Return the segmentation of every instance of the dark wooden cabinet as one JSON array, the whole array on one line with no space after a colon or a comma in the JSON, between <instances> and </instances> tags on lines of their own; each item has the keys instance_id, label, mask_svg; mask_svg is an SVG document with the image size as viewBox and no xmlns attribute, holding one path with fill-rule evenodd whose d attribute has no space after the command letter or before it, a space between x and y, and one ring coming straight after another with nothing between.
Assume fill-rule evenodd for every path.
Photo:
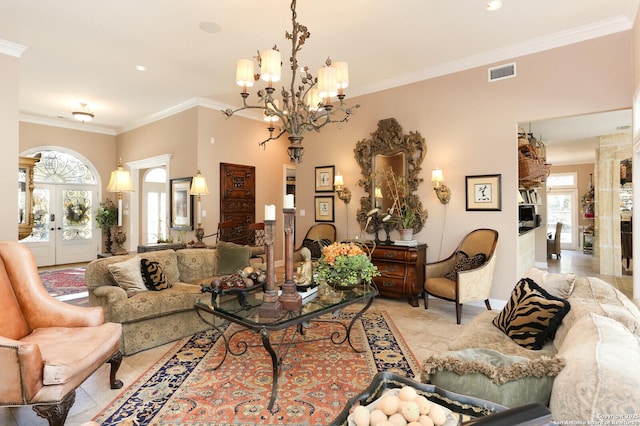
<instances>
[{"instance_id":1,"label":"dark wooden cabinet","mask_svg":"<svg viewBox=\"0 0 640 426\"><path fill-rule=\"evenodd\" d=\"M376 246L371 255L372 261L378 268L382 276L375 277L374 281L381 296L395 298L408 298L409 303L414 307L418 306L418 296L422 293L425 279L426 244L420 244L416 247L407 247L392 245L382 245Z\"/></svg>"}]
</instances>

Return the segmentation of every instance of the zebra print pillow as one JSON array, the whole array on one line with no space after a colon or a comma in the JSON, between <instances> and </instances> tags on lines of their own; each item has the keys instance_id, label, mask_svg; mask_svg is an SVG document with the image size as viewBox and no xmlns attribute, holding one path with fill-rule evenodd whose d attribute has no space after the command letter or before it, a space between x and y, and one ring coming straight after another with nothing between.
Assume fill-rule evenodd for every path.
<instances>
[{"instance_id":1,"label":"zebra print pillow","mask_svg":"<svg viewBox=\"0 0 640 426\"><path fill-rule=\"evenodd\" d=\"M172 286L168 281L159 263L143 258L141 261L141 270L144 283L148 289L157 291L169 288Z\"/></svg>"},{"instance_id":2,"label":"zebra print pillow","mask_svg":"<svg viewBox=\"0 0 640 426\"><path fill-rule=\"evenodd\" d=\"M568 313L570 306L568 301L551 295L529 278L523 278L516 285L505 307L493 320L493 324L507 335L519 345L529 349L540 350L548 340L552 339L564 316Z\"/></svg>"}]
</instances>

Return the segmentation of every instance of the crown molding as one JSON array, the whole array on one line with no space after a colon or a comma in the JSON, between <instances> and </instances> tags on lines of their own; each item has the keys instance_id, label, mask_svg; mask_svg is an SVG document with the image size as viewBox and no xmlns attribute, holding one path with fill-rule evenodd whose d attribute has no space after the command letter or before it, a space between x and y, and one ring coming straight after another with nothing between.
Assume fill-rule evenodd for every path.
<instances>
[{"instance_id":1,"label":"crown molding","mask_svg":"<svg viewBox=\"0 0 640 426\"><path fill-rule=\"evenodd\" d=\"M68 120L48 118L21 113L19 116L19 121L22 122L62 128L87 132L96 133L114 136L117 134L114 129Z\"/></svg>"},{"instance_id":2,"label":"crown molding","mask_svg":"<svg viewBox=\"0 0 640 426\"><path fill-rule=\"evenodd\" d=\"M572 44L633 29L633 23L625 16L619 16L610 19L560 32L547 36L537 38L470 56L416 72L399 76L397 78L389 79L356 91L351 91L351 96L359 96L418 82L479 67L557 48Z\"/></svg>"},{"instance_id":3,"label":"crown molding","mask_svg":"<svg viewBox=\"0 0 640 426\"><path fill-rule=\"evenodd\" d=\"M1 39L0 40L0 53L15 57L20 58L22 54L28 47L20 44Z\"/></svg>"}]
</instances>

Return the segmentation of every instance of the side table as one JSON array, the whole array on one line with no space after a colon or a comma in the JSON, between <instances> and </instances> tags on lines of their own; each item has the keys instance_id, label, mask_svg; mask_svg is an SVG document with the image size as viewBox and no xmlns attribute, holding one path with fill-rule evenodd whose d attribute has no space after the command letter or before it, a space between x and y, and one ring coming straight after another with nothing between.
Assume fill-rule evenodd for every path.
<instances>
[{"instance_id":1,"label":"side table","mask_svg":"<svg viewBox=\"0 0 640 426\"><path fill-rule=\"evenodd\" d=\"M397 245L376 245L371 255L372 263L378 267L381 276L375 277L374 281L381 296L396 298L407 298L412 307L418 307L418 297L423 291L425 276L425 267L427 244L420 244L415 247L409 247Z\"/></svg>"}]
</instances>

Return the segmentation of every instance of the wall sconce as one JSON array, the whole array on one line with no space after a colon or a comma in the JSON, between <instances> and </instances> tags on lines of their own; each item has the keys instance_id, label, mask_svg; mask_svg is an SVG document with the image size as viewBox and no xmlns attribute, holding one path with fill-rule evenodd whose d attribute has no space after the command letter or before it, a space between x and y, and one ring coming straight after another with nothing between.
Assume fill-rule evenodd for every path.
<instances>
[{"instance_id":1,"label":"wall sconce","mask_svg":"<svg viewBox=\"0 0 640 426\"><path fill-rule=\"evenodd\" d=\"M124 170L121 159L120 159L116 170L112 171L109 183L106 189L107 192L113 192L117 193L118 205L118 219L117 224L118 228L115 235L114 239L116 246L112 251L114 255L128 254L128 251L121 246L126 242L126 234L122 228L123 219L122 217L123 211L122 207L123 192L134 192L134 188L132 184L129 172Z\"/></svg>"},{"instance_id":2,"label":"wall sconce","mask_svg":"<svg viewBox=\"0 0 640 426\"><path fill-rule=\"evenodd\" d=\"M450 188L444 185L444 178L442 170L436 167L432 172L432 176L431 180L434 184L434 190L437 196L441 203L445 205L449 203L451 197L451 193Z\"/></svg>"},{"instance_id":3,"label":"wall sconce","mask_svg":"<svg viewBox=\"0 0 640 426\"><path fill-rule=\"evenodd\" d=\"M334 178L334 185L338 198L348 204L351 199L351 192L348 188L344 187L344 181L342 175L336 174Z\"/></svg>"},{"instance_id":4,"label":"wall sconce","mask_svg":"<svg viewBox=\"0 0 640 426\"><path fill-rule=\"evenodd\" d=\"M204 236L204 230L201 225L202 216L201 201L201 196L210 194L205 179L201 174L200 170L198 170L196 176L192 178L192 183L189 191L190 195L197 195L197 227L195 231L195 235L197 239L193 246L195 248L206 248L207 246L202 240Z\"/></svg>"}]
</instances>

